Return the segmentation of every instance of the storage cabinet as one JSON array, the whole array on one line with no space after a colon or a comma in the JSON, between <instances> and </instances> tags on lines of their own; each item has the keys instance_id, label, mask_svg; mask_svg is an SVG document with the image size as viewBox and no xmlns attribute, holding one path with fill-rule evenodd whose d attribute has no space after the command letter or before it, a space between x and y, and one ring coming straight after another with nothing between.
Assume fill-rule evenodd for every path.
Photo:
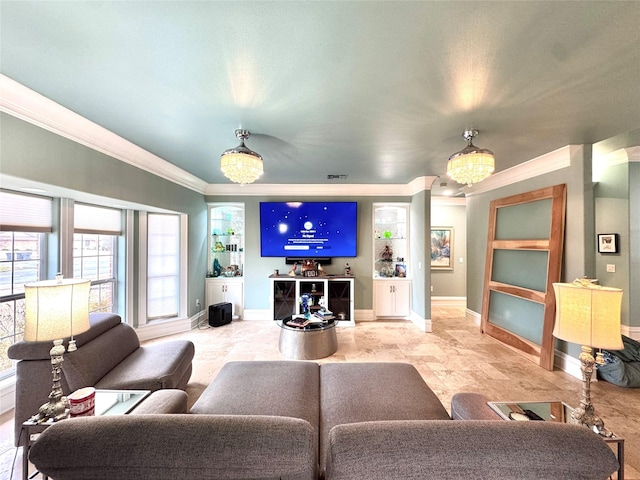
<instances>
[{"instance_id":1,"label":"storage cabinet","mask_svg":"<svg viewBox=\"0 0 640 480\"><path fill-rule=\"evenodd\" d=\"M206 278L206 303L207 307L214 304L227 302L232 304L232 317L235 319L241 319L243 314L243 282L241 277L233 278Z\"/></svg>"},{"instance_id":2,"label":"storage cabinet","mask_svg":"<svg viewBox=\"0 0 640 480\"><path fill-rule=\"evenodd\" d=\"M379 317L408 317L411 312L410 303L411 281L404 279L398 279L396 280L374 280L373 284L374 290L374 316Z\"/></svg>"},{"instance_id":3,"label":"storage cabinet","mask_svg":"<svg viewBox=\"0 0 640 480\"><path fill-rule=\"evenodd\" d=\"M339 325L355 326L353 289L354 281L353 277L315 277L311 278L301 277L292 277L285 275L271 275L270 279L271 283L271 307L273 319L282 319L288 316L302 313L299 301L300 295L307 294L313 298L313 304L310 308L311 312L320 308L319 301L323 298L328 309L335 315Z\"/></svg>"}]
</instances>

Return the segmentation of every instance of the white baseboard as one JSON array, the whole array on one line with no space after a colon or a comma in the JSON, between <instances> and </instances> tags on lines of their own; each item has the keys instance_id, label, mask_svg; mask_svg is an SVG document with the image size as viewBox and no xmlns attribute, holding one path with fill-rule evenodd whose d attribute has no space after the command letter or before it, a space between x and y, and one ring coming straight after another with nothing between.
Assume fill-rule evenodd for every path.
<instances>
[{"instance_id":1,"label":"white baseboard","mask_svg":"<svg viewBox=\"0 0 640 480\"><path fill-rule=\"evenodd\" d=\"M141 342L165 336L191 331L193 322L191 318L177 319L179 320L161 321L154 322L135 328L136 332ZM195 318L195 322L197 325L197 320L201 314L200 313L193 317Z\"/></svg>"},{"instance_id":2,"label":"white baseboard","mask_svg":"<svg viewBox=\"0 0 640 480\"><path fill-rule=\"evenodd\" d=\"M578 379L582 379L581 366L579 359L568 355L566 353L556 350L554 357L554 366L568 374ZM591 381L597 381L595 373Z\"/></svg>"},{"instance_id":3,"label":"white baseboard","mask_svg":"<svg viewBox=\"0 0 640 480\"><path fill-rule=\"evenodd\" d=\"M637 341L640 341L640 327L633 327L625 325L621 325L621 333L625 336L633 339Z\"/></svg>"},{"instance_id":4,"label":"white baseboard","mask_svg":"<svg viewBox=\"0 0 640 480\"><path fill-rule=\"evenodd\" d=\"M421 317L413 312L410 318L411 322L424 332L429 333L433 331L433 324L431 319L426 319Z\"/></svg>"},{"instance_id":5,"label":"white baseboard","mask_svg":"<svg viewBox=\"0 0 640 480\"><path fill-rule=\"evenodd\" d=\"M459 306L466 307L466 297L444 296L431 296L431 305L440 305L444 306L448 305L455 306Z\"/></svg>"},{"instance_id":6,"label":"white baseboard","mask_svg":"<svg viewBox=\"0 0 640 480\"><path fill-rule=\"evenodd\" d=\"M14 409L15 405L15 375L14 375L4 380L0 381L0 414L7 412Z\"/></svg>"}]
</instances>

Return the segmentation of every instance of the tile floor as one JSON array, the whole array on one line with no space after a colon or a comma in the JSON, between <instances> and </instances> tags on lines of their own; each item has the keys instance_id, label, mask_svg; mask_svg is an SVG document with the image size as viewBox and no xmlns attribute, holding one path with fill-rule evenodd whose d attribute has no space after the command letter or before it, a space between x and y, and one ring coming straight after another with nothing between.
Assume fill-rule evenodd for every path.
<instances>
[{"instance_id":1,"label":"tile floor","mask_svg":"<svg viewBox=\"0 0 640 480\"><path fill-rule=\"evenodd\" d=\"M560 400L574 406L580 399L581 381L559 370L548 372L489 337L481 334L477 323L466 318L462 307L432 306L433 333L423 333L409 322L397 320L358 323L355 328L338 328L339 349L335 354L318 362L396 361L413 363L448 410L452 394L462 391L481 392L496 400ZM236 321L223 327L196 329L173 337L191 339L197 347L193 374L187 389L191 405L225 362L240 360L285 360L278 350L279 329L272 321ZM640 480L640 389L625 389L603 382L595 382L592 386L592 399L597 411L604 419L607 427L625 438L625 479ZM16 452L12 442L12 415L8 413L0 417L0 479L10 479L11 466L16 455L13 479L21 479L21 452Z\"/></svg>"}]
</instances>

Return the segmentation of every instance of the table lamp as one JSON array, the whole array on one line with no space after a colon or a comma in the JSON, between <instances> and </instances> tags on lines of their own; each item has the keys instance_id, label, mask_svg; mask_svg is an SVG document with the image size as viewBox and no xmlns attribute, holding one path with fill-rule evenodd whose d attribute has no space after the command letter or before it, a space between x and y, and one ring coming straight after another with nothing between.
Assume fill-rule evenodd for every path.
<instances>
[{"instance_id":1,"label":"table lamp","mask_svg":"<svg viewBox=\"0 0 640 480\"><path fill-rule=\"evenodd\" d=\"M556 305L555 327L552 334L556 338L581 345L582 352L579 356L583 381L582 396L579 407L572 412L572 423L582 424L604 436L613 436L604 426L603 420L596 414L590 398L590 385L592 373L597 364L604 364L602 352L597 352L595 360L592 354L592 347L616 350L623 348L620 326L622 295L621 289L600 286L587 279L578 279L571 283L553 283Z\"/></svg>"},{"instance_id":2,"label":"table lamp","mask_svg":"<svg viewBox=\"0 0 640 480\"><path fill-rule=\"evenodd\" d=\"M25 326L24 341L48 341L53 340L53 346L50 351L53 379L52 391L49 395L49 401L41 406L38 412L31 420L39 423L54 422L67 417L67 402L63 394L61 384L61 366L65 349L62 338L71 337L69 344L69 352L76 349L75 342L72 337L89 329L89 300L90 280L76 279L64 279L59 274L55 280L43 281L25 284Z\"/></svg>"}]
</instances>

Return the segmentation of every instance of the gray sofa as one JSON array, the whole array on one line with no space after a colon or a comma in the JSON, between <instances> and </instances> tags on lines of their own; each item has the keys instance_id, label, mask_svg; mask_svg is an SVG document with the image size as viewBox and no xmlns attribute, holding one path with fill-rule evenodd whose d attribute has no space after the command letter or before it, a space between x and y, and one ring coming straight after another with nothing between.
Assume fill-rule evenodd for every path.
<instances>
[{"instance_id":1,"label":"gray sofa","mask_svg":"<svg viewBox=\"0 0 640 480\"><path fill-rule=\"evenodd\" d=\"M122 322L120 316L110 313L90 313L90 330L76 336L77 351L64 353L61 383L65 395L83 387L90 386L103 389L138 389L154 391L162 389L185 389L191 374L195 350L192 342L181 340L166 341L147 346L141 346L135 330ZM18 361L16 367L15 420L15 441L17 445L22 423L36 413L41 405L46 402L51 391L52 379L50 356L51 342L26 342L22 341L9 346L8 357ZM64 343L66 348L68 342L67 338Z\"/></svg>"},{"instance_id":2,"label":"gray sofa","mask_svg":"<svg viewBox=\"0 0 640 480\"><path fill-rule=\"evenodd\" d=\"M237 479L335 480L408 479L479 479L552 480L605 479L618 468L617 460L606 444L596 435L584 427L546 422L514 422L487 420L452 421L446 410L412 365L397 363L349 363L275 362L234 362L226 364L186 415L134 415L105 418L78 418L59 422L46 430L31 449L30 460L44 473L57 480L126 478L147 479L193 478L226 480ZM475 405L466 410L457 405L457 412L486 414Z\"/></svg>"}]
</instances>

